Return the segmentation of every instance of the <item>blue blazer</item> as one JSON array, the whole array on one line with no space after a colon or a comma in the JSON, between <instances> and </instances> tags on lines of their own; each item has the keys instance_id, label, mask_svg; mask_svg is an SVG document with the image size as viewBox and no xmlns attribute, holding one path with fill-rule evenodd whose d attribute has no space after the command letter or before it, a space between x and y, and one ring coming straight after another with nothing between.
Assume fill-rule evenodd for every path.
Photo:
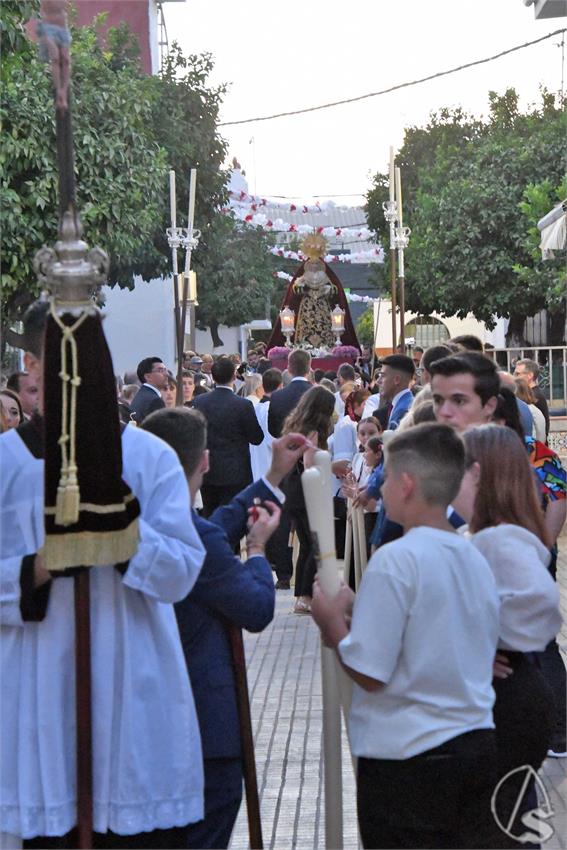
<instances>
[{"instance_id":1,"label":"blue blazer","mask_svg":"<svg viewBox=\"0 0 567 850\"><path fill-rule=\"evenodd\" d=\"M274 619L275 591L271 567L266 558L255 556L242 563L234 554L233 547L246 532L248 509L256 498L278 502L271 491L261 480L249 486L234 498L230 504L218 508L207 521L193 512L193 521L207 552L205 560L197 581L189 595L175 606L180 635L191 682L200 727L204 758L238 758L241 754L240 731L231 651L225 623L229 621L252 632L260 632Z\"/></svg>"},{"instance_id":2,"label":"blue blazer","mask_svg":"<svg viewBox=\"0 0 567 850\"><path fill-rule=\"evenodd\" d=\"M407 413L413 401L413 395L409 389L406 389L403 393L392 410L388 422L388 429L393 430L397 429L403 416Z\"/></svg>"}]
</instances>

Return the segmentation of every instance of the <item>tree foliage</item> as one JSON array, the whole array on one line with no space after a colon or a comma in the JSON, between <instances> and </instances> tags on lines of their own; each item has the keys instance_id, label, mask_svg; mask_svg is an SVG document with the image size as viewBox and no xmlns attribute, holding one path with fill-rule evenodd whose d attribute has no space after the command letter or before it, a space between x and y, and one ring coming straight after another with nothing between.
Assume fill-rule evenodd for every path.
<instances>
[{"instance_id":1,"label":"tree foliage","mask_svg":"<svg viewBox=\"0 0 567 850\"><path fill-rule=\"evenodd\" d=\"M543 91L540 104L521 114L516 92L512 88L500 96L490 92L490 114L484 122L457 110L444 110L431 118L426 128L408 128L399 158L404 183L404 224L411 226L412 234L406 256L406 302L409 309L425 314L435 311L443 315L464 317L469 311L491 328L495 315L510 317L513 329L523 325L524 318L545 307L552 311L561 311L565 280L556 264L544 265L534 246L534 229L538 218L552 207L563 176L565 117L561 107L548 92ZM380 203L387 198L387 175L377 174L367 200L370 225L376 227L385 245L389 244ZM545 186L550 206L542 212L543 200L536 211L533 192L537 186Z\"/></svg>"},{"instance_id":2,"label":"tree foliage","mask_svg":"<svg viewBox=\"0 0 567 850\"><path fill-rule=\"evenodd\" d=\"M359 342L363 345L374 348L375 341L374 338L374 310L372 306L369 306L361 315L358 320L356 326L356 331Z\"/></svg>"},{"instance_id":3,"label":"tree foliage","mask_svg":"<svg viewBox=\"0 0 567 850\"><path fill-rule=\"evenodd\" d=\"M273 287L266 250L267 242L260 234L248 235L219 212L226 199L227 172L222 169L227 145L217 132L218 113L225 87L212 88L207 81L213 66L211 55L184 57L178 46L174 44L162 75L149 77L140 70L136 40L124 26L109 29L103 43L96 32L104 16L100 16L90 27L72 28L72 87L77 199L87 241L107 249L111 259L109 283L132 288L134 274L150 279L170 272L171 263L165 230L170 225L168 171L174 169L177 175L178 226L186 225L190 168L198 168L195 222L202 236L192 261L200 280L201 317L203 322L238 323L250 317L247 310L270 295ZM24 37L23 22L37 12L38 0L21 3L1 2L2 35L9 47L3 58L1 108L4 139L1 153L2 175L0 191L2 218L4 318L11 321L38 294L32 259L42 244L53 244L57 231L57 177L53 96L48 67L38 58L37 46ZM246 247L238 270L238 245Z\"/></svg>"}]
</instances>

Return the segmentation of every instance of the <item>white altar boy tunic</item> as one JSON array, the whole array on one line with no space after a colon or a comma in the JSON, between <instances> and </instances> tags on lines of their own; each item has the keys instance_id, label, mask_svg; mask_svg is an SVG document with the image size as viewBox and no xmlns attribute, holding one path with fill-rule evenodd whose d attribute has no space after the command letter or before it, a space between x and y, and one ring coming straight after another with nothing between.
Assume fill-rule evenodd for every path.
<instances>
[{"instance_id":1,"label":"white altar boy tunic","mask_svg":"<svg viewBox=\"0 0 567 850\"><path fill-rule=\"evenodd\" d=\"M183 599L195 583L205 552L191 520L187 483L175 453L161 440L130 425L122 434L123 476L140 503L140 545L123 576L113 566L93 568L90 573L93 728L94 831L127 834L186 825L203 817L203 782L200 738L192 693L171 603ZM43 461L34 457L14 429L0 437L0 465L2 469L0 565L1 664L0 715L0 831L25 837L63 835L76 825L74 621L73 578L63 577L52 580L46 616L40 623L21 620L20 570L23 556L39 552L43 543Z\"/></svg>"}]
</instances>

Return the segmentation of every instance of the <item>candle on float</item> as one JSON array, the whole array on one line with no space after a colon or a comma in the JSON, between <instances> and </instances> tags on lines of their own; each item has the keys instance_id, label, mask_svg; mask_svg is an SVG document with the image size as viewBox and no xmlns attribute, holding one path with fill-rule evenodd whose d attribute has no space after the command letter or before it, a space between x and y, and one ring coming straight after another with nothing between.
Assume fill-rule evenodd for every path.
<instances>
[{"instance_id":1,"label":"candle on float","mask_svg":"<svg viewBox=\"0 0 567 850\"><path fill-rule=\"evenodd\" d=\"M396 197L397 205L398 221L400 229L403 225L402 201L401 178L401 172L399 167L395 167L395 181Z\"/></svg>"},{"instance_id":2,"label":"candle on float","mask_svg":"<svg viewBox=\"0 0 567 850\"><path fill-rule=\"evenodd\" d=\"M195 199L196 185L196 169L192 168L190 172L189 202L188 223L188 227L189 235L191 235L193 230L194 224Z\"/></svg>"},{"instance_id":3,"label":"candle on float","mask_svg":"<svg viewBox=\"0 0 567 850\"><path fill-rule=\"evenodd\" d=\"M394 160L394 151L392 146L390 146L389 174L389 199L392 203L395 199L395 193Z\"/></svg>"},{"instance_id":4,"label":"candle on float","mask_svg":"<svg viewBox=\"0 0 567 850\"><path fill-rule=\"evenodd\" d=\"M335 596L340 588L340 581L336 557L334 531L334 516L331 479L331 463L330 454L325 451L316 451L313 466L305 470L302 476L302 483L310 529L314 539L317 550L316 557L318 567L317 571L321 586L324 592L331 596Z\"/></svg>"},{"instance_id":5,"label":"candle on float","mask_svg":"<svg viewBox=\"0 0 567 850\"><path fill-rule=\"evenodd\" d=\"M171 227L174 228L176 227L176 179L174 170L170 170L169 173L170 195L170 211Z\"/></svg>"}]
</instances>

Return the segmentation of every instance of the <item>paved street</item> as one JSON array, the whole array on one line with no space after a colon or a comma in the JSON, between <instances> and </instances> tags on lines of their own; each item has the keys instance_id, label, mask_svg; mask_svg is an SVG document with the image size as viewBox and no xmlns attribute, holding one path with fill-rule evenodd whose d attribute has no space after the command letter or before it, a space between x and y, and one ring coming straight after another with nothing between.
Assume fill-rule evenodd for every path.
<instances>
[{"instance_id":1,"label":"paved street","mask_svg":"<svg viewBox=\"0 0 567 850\"><path fill-rule=\"evenodd\" d=\"M317 629L309 617L291 614L293 591L277 591L276 615L271 626L259 635L245 635L262 816L264 844L265 848L296 848L306 850L324 848L324 801L322 755L322 716L319 642ZM554 835L545 845L546 850L565 850L567 830L567 760L548 759L541 774L552 803ZM357 833L354 783L346 739L343 734L344 840L344 848L357 848ZM246 809L243 803L230 846L235 850L248 847ZM567 577L567 557L563 554L561 560L563 575ZM567 581L561 590L567 591Z\"/></svg>"}]
</instances>

